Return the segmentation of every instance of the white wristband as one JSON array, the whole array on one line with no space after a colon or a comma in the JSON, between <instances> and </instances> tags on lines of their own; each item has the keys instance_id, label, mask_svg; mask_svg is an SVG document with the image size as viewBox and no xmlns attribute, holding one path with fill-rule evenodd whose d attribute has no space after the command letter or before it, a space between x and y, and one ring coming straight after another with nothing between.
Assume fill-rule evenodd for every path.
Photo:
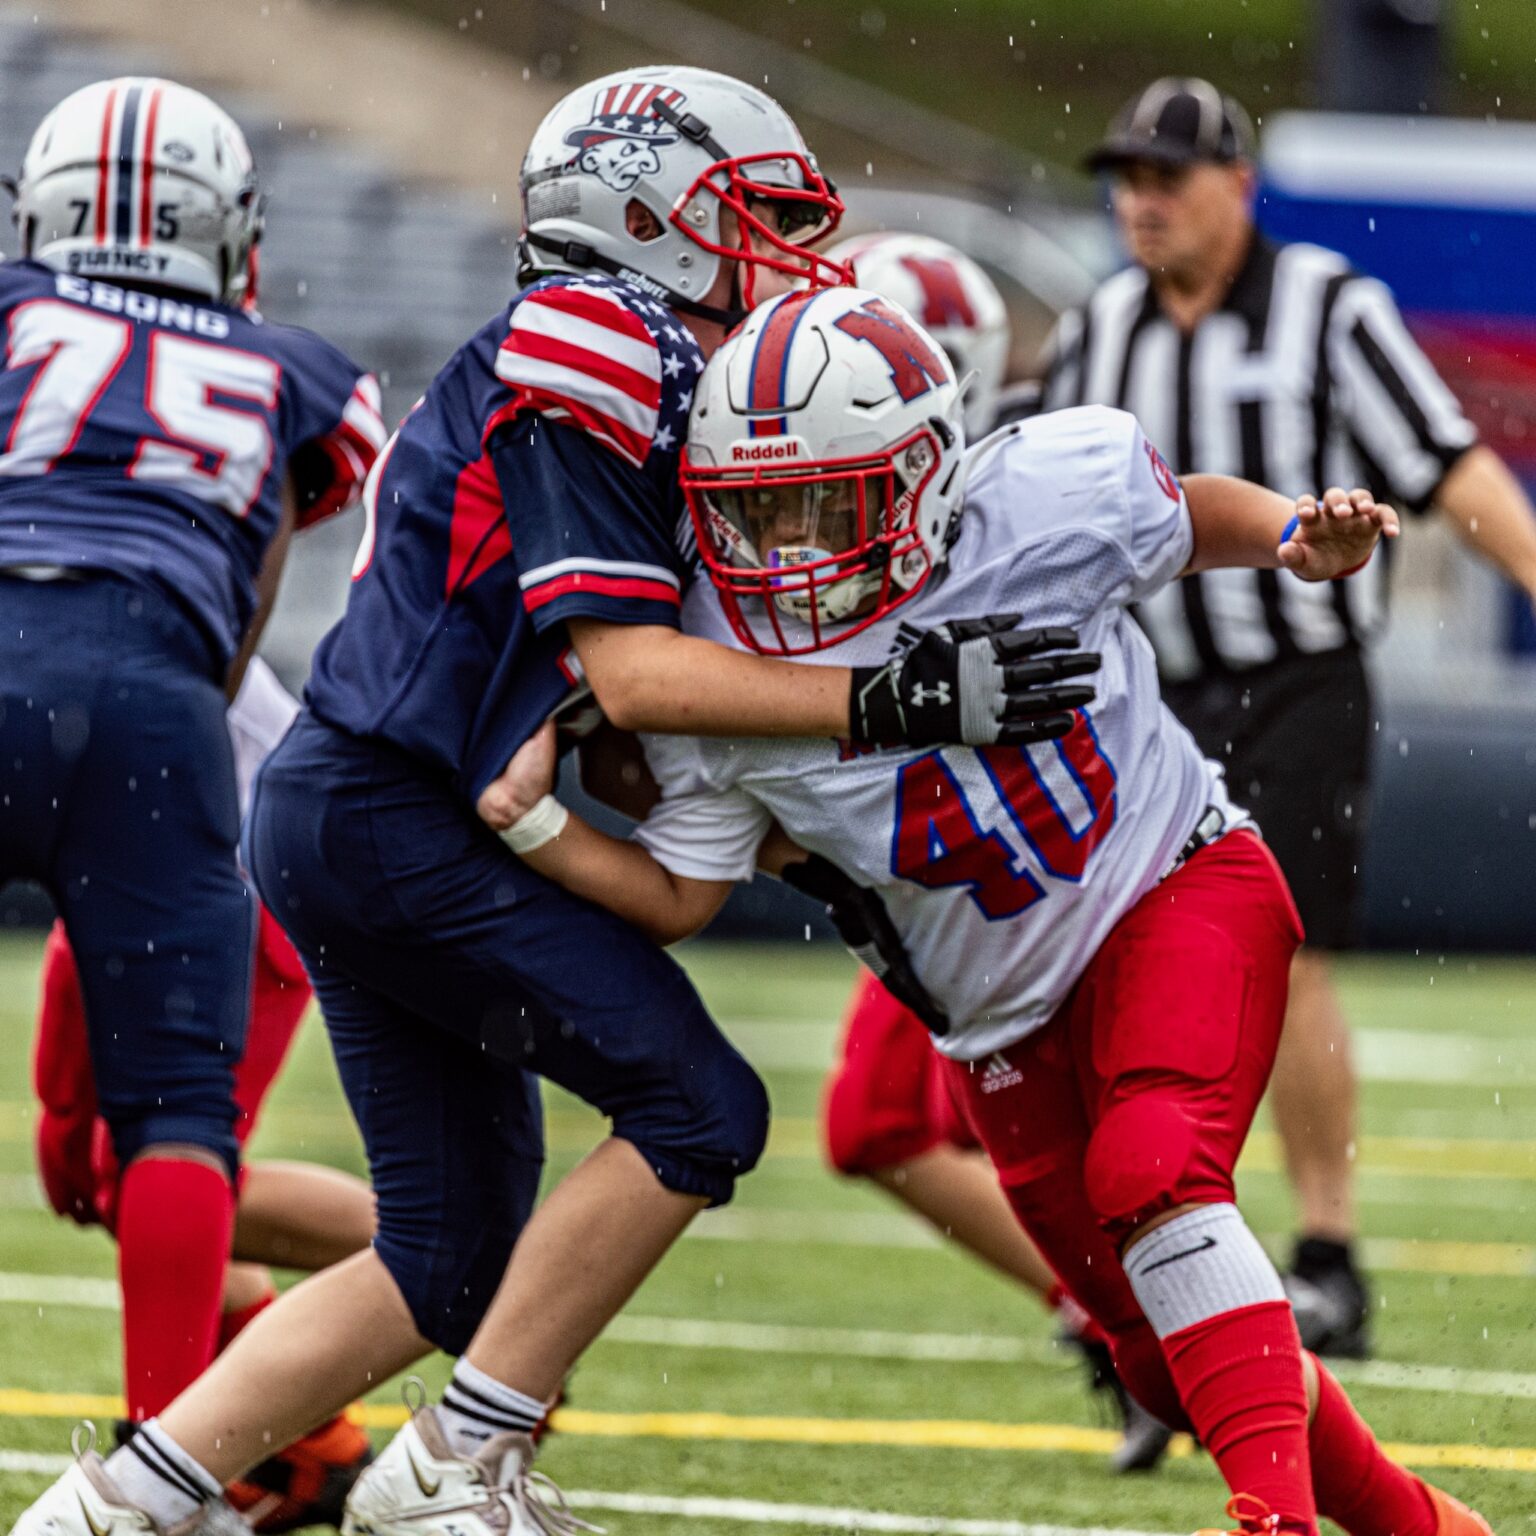
<instances>
[{"instance_id":1,"label":"white wristband","mask_svg":"<svg viewBox=\"0 0 1536 1536\"><path fill-rule=\"evenodd\" d=\"M521 855L533 851L558 837L563 831L569 818L569 810L551 794L545 794L535 805L512 825L498 834L512 851Z\"/></svg>"}]
</instances>

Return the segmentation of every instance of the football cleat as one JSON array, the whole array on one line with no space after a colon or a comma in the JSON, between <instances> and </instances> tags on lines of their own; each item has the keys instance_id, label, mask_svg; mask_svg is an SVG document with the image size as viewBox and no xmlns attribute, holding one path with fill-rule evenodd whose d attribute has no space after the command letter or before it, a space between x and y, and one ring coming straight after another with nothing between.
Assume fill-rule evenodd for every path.
<instances>
[{"instance_id":1,"label":"football cleat","mask_svg":"<svg viewBox=\"0 0 1536 1536\"><path fill-rule=\"evenodd\" d=\"M1105 1395L1112 1401L1121 1426L1121 1440L1109 1457L1111 1469L1118 1474L1149 1471L1156 1467L1167 1451L1173 1432L1141 1406L1127 1391L1114 1365L1108 1346L1103 1340L1076 1330L1069 1323L1059 1337L1062 1342L1080 1353L1088 1375L1090 1390Z\"/></svg>"},{"instance_id":2,"label":"football cleat","mask_svg":"<svg viewBox=\"0 0 1536 1536\"><path fill-rule=\"evenodd\" d=\"M1423 1485L1431 1500L1437 1517L1436 1536L1495 1536L1486 1518L1449 1494L1425 1481Z\"/></svg>"},{"instance_id":3,"label":"football cleat","mask_svg":"<svg viewBox=\"0 0 1536 1536\"><path fill-rule=\"evenodd\" d=\"M256 1532L269 1536L315 1525L340 1526L347 1496L360 1475L375 1457L367 1432L341 1414L284 1450L259 1464L225 1491L231 1506L243 1513Z\"/></svg>"},{"instance_id":4,"label":"football cleat","mask_svg":"<svg viewBox=\"0 0 1536 1536\"><path fill-rule=\"evenodd\" d=\"M200 1506L188 1519L163 1528L146 1512L128 1502L107 1473L103 1461L94 1450L80 1447L77 1431L76 1458L67 1471L21 1514L12 1528L12 1536L251 1536L251 1526L222 1499Z\"/></svg>"},{"instance_id":5,"label":"football cleat","mask_svg":"<svg viewBox=\"0 0 1536 1536\"><path fill-rule=\"evenodd\" d=\"M1368 1322L1368 1305L1362 1278L1352 1267L1336 1267L1302 1274L1294 1268L1281 1277L1286 1298L1291 1304L1303 1347L1321 1356L1350 1359L1367 1359L1371 1352Z\"/></svg>"},{"instance_id":6,"label":"football cleat","mask_svg":"<svg viewBox=\"0 0 1536 1536\"><path fill-rule=\"evenodd\" d=\"M490 1437L473 1457L459 1456L447 1443L433 1407L423 1406L361 1475L349 1494L341 1527L343 1536L568 1536L599 1530L572 1515L561 1492L549 1478L530 1469L535 1449L529 1435L507 1432Z\"/></svg>"}]
</instances>

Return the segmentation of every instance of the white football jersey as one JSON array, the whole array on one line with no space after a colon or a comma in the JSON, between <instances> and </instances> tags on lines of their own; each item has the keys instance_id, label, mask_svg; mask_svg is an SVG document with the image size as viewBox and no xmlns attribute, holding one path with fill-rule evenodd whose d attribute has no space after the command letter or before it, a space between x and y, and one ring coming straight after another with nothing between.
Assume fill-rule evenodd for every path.
<instances>
[{"instance_id":1,"label":"white football jersey","mask_svg":"<svg viewBox=\"0 0 1536 1536\"><path fill-rule=\"evenodd\" d=\"M1102 654L1094 701L1065 740L1031 747L852 750L829 740L646 738L647 754L664 797L635 836L677 875L708 880L750 879L758 845L774 818L799 843L881 893L922 980L953 1021L937 1048L958 1059L977 1059L1015 1042L1050 1019L1120 917L1170 870L1208 805L1240 821L1226 797L1220 772L1160 701L1154 653L1126 608L1178 577L1192 554L1191 518L1178 483L1128 413L1085 406L1005 427L972 450L961 534L945 569L895 615L832 649L802 658L812 664L880 665L894 652L903 620L925 629L959 617L1018 611L1023 627L1072 625L1085 648ZM698 581L684 604L685 630L737 646L710 585Z\"/></svg>"}]
</instances>

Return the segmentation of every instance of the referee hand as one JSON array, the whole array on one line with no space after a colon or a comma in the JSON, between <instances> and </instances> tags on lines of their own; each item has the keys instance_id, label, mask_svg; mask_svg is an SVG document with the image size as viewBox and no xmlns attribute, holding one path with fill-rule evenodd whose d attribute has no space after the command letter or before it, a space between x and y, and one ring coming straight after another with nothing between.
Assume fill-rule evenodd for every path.
<instances>
[{"instance_id":1,"label":"referee hand","mask_svg":"<svg viewBox=\"0 0 1536 1536\"><path fill-rule=\"evenodd\" d=\"M1326 581L1349 575L1366 565L1379 539L1397 538L1401 528L1394 508L1378 502L1364 488L1348 491L1335 487L1326 491L1320 500L1309 494L1296 498L1294 518L1278 551L1281 566L1308 581Z\"/></svg>"}]
</instances>

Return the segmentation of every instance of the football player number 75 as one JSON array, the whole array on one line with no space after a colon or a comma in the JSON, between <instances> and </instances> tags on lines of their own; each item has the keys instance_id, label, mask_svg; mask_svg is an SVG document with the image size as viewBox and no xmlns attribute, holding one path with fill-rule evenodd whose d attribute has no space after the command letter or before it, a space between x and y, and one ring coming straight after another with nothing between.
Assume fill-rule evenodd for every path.
<instances>
[{"instance_id":1,"label":"football player number 75","mask_svg":"<svg viewBox=\"0 0 1536 1536\"><path fill-rule=\"evenodd\" d=\"M142 436L124 471L133 479L164 482L198 496L236 517L245 515L258 494L272 458L272 436L265 413L277 404L281 366L267 357L211 342L157 330L150 332L143 405L156 430ZM40 300L20 306L11 318L6 369L36 368L0 457L0 476L42 475L74 450L90 417L132 351L134 327L128 321L53 300Z\"/></svg>"},{"instance_id":2,"label":"football player number 75","mask_svg":"<svg viewBox=\"0 0 1536 1536\"><path fill-rule=\"evenodd\" d=\"M1045 897L1046 889L1034 869L1049 879L1080 882L1097 847L1114 824L1117 812L1115 769L1101 749L1087 712L1078 710L1072 731L1060 740L1032 748L988 747L975 749L974 756L984 770L987 798L996 801L1004 814L986 816L995 829L986 831L959 777L943 752L931 752L902 766L898 780L891 867L896 875L930 888L962 886L989 922L1014 917ZM1035 868L1031 869L1015 839L1026 845Z\"/></svg>"}]
</instances>

